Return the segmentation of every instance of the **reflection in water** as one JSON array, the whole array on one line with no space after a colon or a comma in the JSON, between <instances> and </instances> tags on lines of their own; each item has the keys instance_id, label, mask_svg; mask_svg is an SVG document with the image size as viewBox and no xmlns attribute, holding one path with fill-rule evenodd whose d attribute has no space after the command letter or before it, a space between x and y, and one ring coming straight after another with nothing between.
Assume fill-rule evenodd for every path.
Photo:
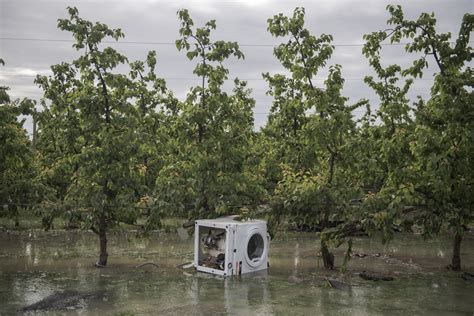
<instances>
[{"instance_id":1,"label":"reflection in water","mask_svg":"<svg viewBox=\"0 0 474 316\"><path fill-rule=\"evenodd\" d=\"M435 314L472 312L472 283L462 280L458 274L446 271L443 267L447 264L445 253L450 254L451 240L443 238L426 242L416 236L400 235L389 245L381 245L378 241L361 238L354 240L354 253L367 254L364 258L354 257L349 264L350 271L343 278L352 285L347 291L328 288L325 279L329 277L341 277L338 271L328 272L317 266L317 246L315 234L283 234L273 241L270 251L271 269L263 274L252 274L226 279L202 273L184 272L174 266L193 260L193 244L175 234L158 233L147 240L139 240L118 234L110 236L110 266L102 270L92 267L97 255L96 236L88 233L66 232L47 233L35 232L30 234L0 235L0 303L0 314L11 314L20 308L38 301L54 293L69 290L85 292L104 290L105 296L87 301L85 312L96 314L106 313L183 315L190 314L204 315L215 314L337 314L359 315L392 313ZM396 281L380 283L365 281L358 277L357 272L362 270L388 271L396 277ZM472 271L474 267L474 255L467 250L474 249L474 236L467 236L463 241L463 263L465 270ZM138 263L151 261L159 265L158 270L152 267L134 268ZM343 256L343 249L335 251L337 265L341 264ZM289 276L298 276L298 282L290 282ZM73 310L60 313L75 313Z\"/></svg>"},{"instance_id":2,"label":"reflection in water","mask_svg":"<svg viewBox=\"0 0 474 316\"><path fill-rule=\"evenodd\" d=\"M27 256L30 260L31 258L31 243L29 242L27 242L25 248L25 256Z\"/></svg>"},{"instance_id":3,"label":"reflection in water","mask_svg":"<svg viewBox=\"0 0 474 316\"><path fill-rule=\"evenodd\" d=\"M239 277L223 279L224 289L225 312L233 314L251 315L253 314L264 315L272 315L273 313L269 301L267 271L265 270L260 272L245 274ZM221 299L220 297L216 297L216 299Z\"/></svg>"},{"instance_id":4,"label":"reflection in water","mask_svg":"<svg viewBox=\"0 0 474 316\"><path fill-rule=\"evenodd\" d=\"M298 271L299 258L300 254L299 249L299 244L297 241L295 245L294 260L294 275L297 275Z\"/></svg>"}]
</instances>

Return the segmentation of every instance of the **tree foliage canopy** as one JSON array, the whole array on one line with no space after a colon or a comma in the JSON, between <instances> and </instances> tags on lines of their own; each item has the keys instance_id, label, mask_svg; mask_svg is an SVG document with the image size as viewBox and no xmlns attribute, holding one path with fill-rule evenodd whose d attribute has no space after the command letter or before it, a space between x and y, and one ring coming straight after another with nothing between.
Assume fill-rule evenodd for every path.
<instances>
[{"instance_id":1,"label":"tree foliage canopy","mask_svg":"<svg viewBox=\"0 0 474 316\"><path fill-rule=\"evenodd\" d=\"M323 261L327 268L334 268L334 257L328 248L349 242L344 265L350 257L353 231L380 235L385 242L399 229L409 230L416 224L427 238L447 230L454 232L452 269L460 269L460 244L466 227L474 221L474 112L471 34L474 22L473 14L465 14L454 42L451 33L438 33L434 14L423 13L415 20L406 19L401 7L389 5L389 29L365 34L362 52L374 72L363 80L379 99L374 105L363 99L352 105L343 93L344 81L342 65L330 64L334 48L332 35L315 35L305 25L305 10L297 7L289 17L279 13L267 20L269 34L283 41L272 51L284 72L263 74L273 101L266 126L259 131L254 131L253 110L256 105L246 82L237 78L229 85L228 62L244 60L244 55L237 42L213 39L217 25L214 19L197 28L187 9L178 10L179 30L176 48L195 64L193 71L200 83L190 88L185 98L179 100L157 74L158 57L155 51L148 52L144 60L131 61L116 49L103 45L106 39L120 40L124 35L121 30L81 18L76 8L68 8L68 18L58 20L58 28L71 33L78 56L75 60L51 66L52 76L37 76L36 82L44 91L41 112L36 112L34 102L28 99L11 100L5 87L0 87L0 202L6 205L21 205L26 199L41 206L37 208L46 227L51 227L56 216L63 216L98 234L100 242L99 267L107 263L107 231L124 223L149 231L160 226L163 218L173 216L191 220L237 213L248 217L266 215L273 229L283 222L319 228ZM385 40L394 43L407 42L404 49L415 58L409 67L384 63L382 44ZM434 69L435 73L430 98L411 100L408 96L414 81ZM24 115L31 115L39 125L32 143L23 127ZM353 116L354 110L366 106L366 114L357 119ZM321 73L327 74L323 84L316 84L315 77ZM7 207L8 216L17 217L18 208Z\"/></svg>"}]
</instances>

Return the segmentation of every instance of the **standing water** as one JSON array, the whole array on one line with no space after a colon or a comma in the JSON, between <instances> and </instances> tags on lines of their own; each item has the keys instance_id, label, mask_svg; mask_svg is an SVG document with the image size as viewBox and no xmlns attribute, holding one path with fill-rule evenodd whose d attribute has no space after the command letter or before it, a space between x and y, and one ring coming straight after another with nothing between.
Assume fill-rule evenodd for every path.
<instances>
[{"instance_id":1,"label":"standing water","mask_svg":"<svg viewBox=\"0 0 474 316\"><path fill-rule=\"evenodd\" d=\"M462 279L462 274L448 271L444 268L450 261L452 239L444 238L427 241L415 235L399 235L387 246L374 239L358 238L354 240L353 255L346 273L324 270L318 254L318 237L312 233L282 233L271 243L269 259L271 267L267 273L225 279L211 275L181 269L176 266L193 260L193 243L191 239L184 240L174 233L156 233L148 239L138 239L123 234L109 235L109 267L101 269L92 266L97 257L97 239L94 234L85 232L45 232L33 231L20 233L0 233L0 315L16 314L25 307L56 293L87 293L71 304L66 304L59 309L40 309L41 314L116 314L121 315L148 314L171 315L209 315L213 314L266 315L280 314L305 315L327 314L356 315L381 314L472 315L474 311L474 282ZM474 269L474 237L471 233L463 239L462 250L463 269L472 273ZM364 270L382 272L394 277L394 281L366 281L357 274ZM344 255L342 249L336 251L336 265L340 266ZM327 280L336 278L343 285L332 289ZM159 267L151 265L135 267L144 262L155 262Z\"/></svg>"}]
</instances>

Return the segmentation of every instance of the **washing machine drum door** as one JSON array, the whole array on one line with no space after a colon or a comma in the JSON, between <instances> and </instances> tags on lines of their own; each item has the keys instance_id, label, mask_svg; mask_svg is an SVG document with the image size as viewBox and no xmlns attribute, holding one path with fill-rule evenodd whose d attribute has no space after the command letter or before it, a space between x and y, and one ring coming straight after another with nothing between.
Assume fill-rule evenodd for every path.
<instances>
[{"instance_id":1,"label":"washing machine drum door","mask_svg":"<svg viewBox=\"0 0 474 316\"><path fill-rule=\"evenodd\" d=\"M247 263L252 267L256 268L262 265L267 254L268 248L266 233L263 229L254 228L249 231L246 241L247 248L246 246L245 256Z\"/></svg>"}]
</instances>

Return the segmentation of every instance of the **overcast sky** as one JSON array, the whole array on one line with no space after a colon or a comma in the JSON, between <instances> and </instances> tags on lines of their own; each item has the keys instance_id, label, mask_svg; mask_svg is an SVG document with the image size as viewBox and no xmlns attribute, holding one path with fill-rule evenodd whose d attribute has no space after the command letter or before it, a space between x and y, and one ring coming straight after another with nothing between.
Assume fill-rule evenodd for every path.
<instances>
[{"instance_id":1,"label":"overcast sky","mask_svg":"<svg viewBox=\"0 0 474 316\"><path fill-rule=\"evenodd\" d=\"M266 95L267 85L260 75L264 72L276 73L283 71L273 54L273 45L280 43L266 31L268 18L280 12L290 16L296 6L306 8L306 26L316 37L323 33L333 35L336 48L330 64L342 64L343 75L346 80L344 92L354 102L361 98L368 98L375 109L378 102L372 91L362 82L363 77L371 72L367 61L361 53L364 34L386 28L387 13L386 4L401 4L408 18L413 19L423 12L435 12L439 32L452 32L456 38L462 17L467 12L474 13L474 0L401 1L361 0L294 1L246 0L196 0L190 1L168 0L85 0L79 1L57 0L0 0L0 58L4 59L6 66L0 68L0 85L10 87L10 94L14 97L27 97L40 100L43 92L32 83L36 74L49 74L51 65L65 61L70 62L78 55L71 46L71 34L57 30L57 19L67 17L66 6L76 6L82 18L105 23L111 28L121 28L126 35L121 44L113 45L131 60L144 59L149 50L156 50L158 54L157 74L167 80L168 87L181 99L185 96L190 87L199 83L192 73L193 63L188 61L184 52L177 52L174 42L178 37L179 22L176 15L177 10L187 7L197 27L212 19L217 21L217 29L211 37L215 40L237 41L245 55L245 60L230 59L226 64L230 69L230 78L237 77L248 80L256 101L255 122L257 129L265 124L272 99ZM383 62L409 65L415 56L405 54L403 46L383 46ZM427 97L432 80L433 67L422 80L417 80L410 94L413 98L418 95ZM324 70L318 76L318 82L321 87L326 74Z\"/></svg>"}]
</instances>

